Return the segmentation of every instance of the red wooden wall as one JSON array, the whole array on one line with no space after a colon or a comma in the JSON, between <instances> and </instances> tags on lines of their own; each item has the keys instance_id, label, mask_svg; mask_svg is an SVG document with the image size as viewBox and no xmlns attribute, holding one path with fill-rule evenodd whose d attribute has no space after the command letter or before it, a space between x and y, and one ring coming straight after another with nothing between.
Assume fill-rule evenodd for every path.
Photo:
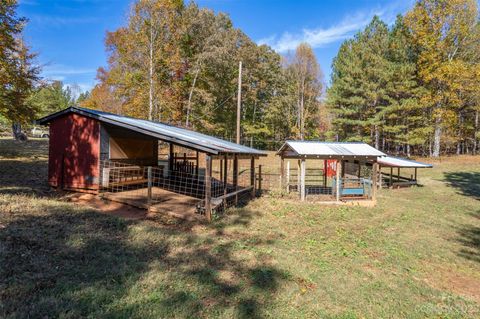
<instances>
[{"instance_id":1,"label":"red wooden wall","mask_svg":"<svg viewBox=\"0 0 480 319\"><path fill-rule=\"evenodd\" d=\"M100 142L100 125L97 120L75 114L67 114L67 115L54 119L50 124L49 159L49 168L48 181L51 186L75 189L87 189L98 190L99 186L99 164Z\"/></svg>"}]
</instances>

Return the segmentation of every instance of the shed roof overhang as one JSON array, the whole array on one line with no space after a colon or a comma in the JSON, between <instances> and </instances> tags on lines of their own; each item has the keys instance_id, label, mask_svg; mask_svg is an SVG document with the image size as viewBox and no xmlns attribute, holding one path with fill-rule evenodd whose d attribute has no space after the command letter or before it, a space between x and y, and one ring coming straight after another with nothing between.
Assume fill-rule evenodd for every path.
<instances>
[{"instance_id":1,"label":"shed roof overhang","mask_svg":"<svg viewBox=\"0 0 480 319\"><path fill-rule=\"evenodd\" d=\"M378 160L378 164L379 163L381 167L386 167L407 168L431 168L434 166L433 165L416 161L411 160L403 158L391 156L385 156Z\"/></svg>"},{"instance_id":2,"label":"shed roof overhang","mask_svg":"<svg viewBox=\"0 0 480 319\"><path fill-rule=\"evenodd\" d=\"M45 125L57 118L72 113L95 119L101 122L116 126L146 135L177 145L214 155L229 154L237 154L241 156L252 156L256 157L263 156L267 156L267 153L259 150L223 140L218 138L186 129L163 123L133 118L100 111L77 107L70 107L47 116L36 121L39 125Z\"/></svg>"},{"instance_id":3,"label":"shed roof overhang","mask_svg":"<svg viewBox=\"0 0 480 319\"><path fill-rule=\"evenodd\" d=\"M348 160L377 161L378 158L386 155L376 149L365 143L341 143L339 142L335 143L316 141L286 141L276 154L284 158L309 159L327 159Z\"/></svg>"}]
</instances>

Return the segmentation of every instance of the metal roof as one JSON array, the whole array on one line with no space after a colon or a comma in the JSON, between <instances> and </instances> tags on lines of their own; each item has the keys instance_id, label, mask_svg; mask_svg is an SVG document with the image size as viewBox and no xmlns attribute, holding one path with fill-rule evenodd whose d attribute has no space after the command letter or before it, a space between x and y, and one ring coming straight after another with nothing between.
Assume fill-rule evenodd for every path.
<instances>
[{"instance_id":1,"label":"metal roof","mask_svg":"<svg viewBox=\"0 0 480 319\"><path fill-rule=\"evenodd\" d=\"M384 153L365 143L349 142L332 142L310 141L286 141L277 153L279 154L285 151L290 152L289 156L324 157L342 157L340 156L354 157L358 156L365 157L376 157L387 156Z\"/></svg>"},{"instance_id":2,"label":"metal roof","mask_svg":"<svg viewBox=\"0 0 480 319\"><path fill-rule=\"evenodd\" d=\"M388 167L413 168L431 168L434 166L433 165L415 161L397 157L390 156L386 156L378 159L378 162L381 166Z\"/></svg>"},{"instance_id":3,"label":"metal roof","mask_svg":"<svg viewBox=\"0 0 480 319\"><path fill-rule=\"evenodd\" d=\"M77 107L70 107L66 109L37 120L37 123L43 125L48 123L58 117L70 113L74 113L93 118L103 122L118 126L179 145L213 154L225 153L240 154L245 154L259 156L267 156L266 152L227 141L201 133L167 124L124 116L101 111Z\"/></svg>"}]
</instances>

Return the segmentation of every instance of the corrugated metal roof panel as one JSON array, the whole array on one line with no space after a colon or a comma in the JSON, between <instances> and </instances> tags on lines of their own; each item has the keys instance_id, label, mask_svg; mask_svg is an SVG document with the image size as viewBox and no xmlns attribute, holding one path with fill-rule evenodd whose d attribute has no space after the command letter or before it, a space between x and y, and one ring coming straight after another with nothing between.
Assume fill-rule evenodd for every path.
<instances>
[{"instance_id":1,"label":"corrugated metal roof panel","mask_svg":"<svg viewBox=\"0 0 480 319\"><path fill-rule=\"evenodd\" d=\"M285 147L289 147L296 153L301 156L369 156L376 157L385 156L387 155L365 143L334 142L308 141L286 141L279 152L283 150Z\"/></svg>"},{"instance_id":2,"label":"corrugated metal roof panel","mask_svg":"<svg viewBox=\"0 0 480 319\"><path fill-rule=\"evenodd\" d=\"M390 156L386 156L379 159L378 158L378 162L381 166L390 167L412 168L431 168L434 166L433 165L415 161L397 157Z\"/></svg>"},{"instance_id":3,"label":"corrugated metal roof panel","mask_svg":"<svg viewBox=\"0 0 480 319\"><path fill-rule=\"evenodd\" d=\"M123 116L101 111L77 107L73 107L51 115L37 121L42 124L47 123L52 119L65 113L70 111L90 115L97 118L101 121L105 121L111 124L119 124L124 127L129 128L136 128L141 129L144 134L152 133L163 136L168 137L177 144L182 145L183 142L206 149L211 150L216 153L231 153L261 155L267 155L267 153L256 149L230 142L211 136L175 126L162 123Z\"/></svg>"}]
</instances>

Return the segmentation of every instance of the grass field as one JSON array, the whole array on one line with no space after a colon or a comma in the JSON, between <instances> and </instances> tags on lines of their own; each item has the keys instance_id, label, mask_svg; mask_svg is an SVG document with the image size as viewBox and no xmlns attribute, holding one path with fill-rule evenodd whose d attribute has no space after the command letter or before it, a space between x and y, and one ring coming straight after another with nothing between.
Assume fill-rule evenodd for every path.
<instances>
[{"instance_id":1,"label":"grass field","mask_svg":"<svg viewBox=\"0 0 480 319\"><path fill-rule=\"evenodd\" d=\"M90 317L135 318L237 317L244 318L476 318L480 317L480 157L447 158L434 163L434 169L418 172L423 187L381 191L376 208L346 207L329 207L301 203L272 196L260 198L209 225L185 223L155 217L142 220L126 220L64 201L62 196L46 188L47 141L37 140L22 144L0 139L0 318Z\"/></svg>"}]
</instances>

